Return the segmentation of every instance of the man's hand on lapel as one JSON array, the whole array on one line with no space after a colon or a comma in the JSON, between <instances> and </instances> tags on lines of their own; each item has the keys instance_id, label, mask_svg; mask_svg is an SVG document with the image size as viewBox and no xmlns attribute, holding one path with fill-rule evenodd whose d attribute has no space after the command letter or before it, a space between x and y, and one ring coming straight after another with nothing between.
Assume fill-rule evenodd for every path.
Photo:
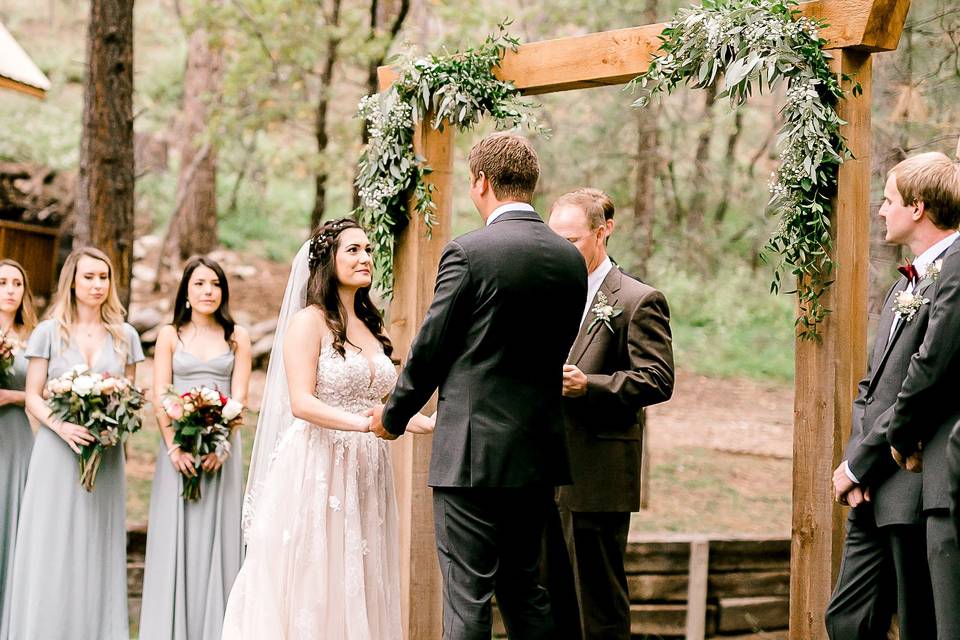
<instances>
[{"instance_id":1,"label":"man's hand on lapel","mask_svg":"<svg viewBox=\"0 0 960 640\"><path fill-rule=\"evenodd\" d=\"M384 408L384 404L379 404L374 407L366 411L365 414L372 417L370 431L380 438L386 440L396 440L399 436L386 430L382 421L382 417Z\"/></svg>"},{"instance_id":2,"label":"man's hand on lapel","mask_svg":"<svg viewBox=\"0 0 960 640\"><path fill-rule=\"evenodd\" d=\"M579 368L573 365L563 365L563 384L562 395L566 397L576 397L583 396L587 390L587 377Z\"/></svg>"}]
</instances>

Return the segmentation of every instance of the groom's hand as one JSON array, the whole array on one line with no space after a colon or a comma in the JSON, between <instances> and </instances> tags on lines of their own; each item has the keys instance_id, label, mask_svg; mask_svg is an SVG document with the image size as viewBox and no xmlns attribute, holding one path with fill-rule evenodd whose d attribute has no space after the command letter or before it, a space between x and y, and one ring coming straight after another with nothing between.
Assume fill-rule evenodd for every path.
<instances>
[{"instance_id":1,"label":"groom's hand","mask_svg":"<svg viewBox=\"0 0 960 640\"><path fill-rule=\"evenodd\" d=\"M563 365L563 382L562 395L566 397L578 397L584 395L587 390L587 377L579 368L573 365Z\"/></svg>"},{"instance_id":2,"label":"groom's hand","mask_svg":"<svg viewBox=\"0 0 960 640\"><path fill-rule=\"evenodd\" d=\"M372 417L370 429L377 437L386 440L394 440L398 438L398 436L386 430L382 422L382 417L384 408L384 404L379 404L367 411Z\"/></svg>"}]
</instances>

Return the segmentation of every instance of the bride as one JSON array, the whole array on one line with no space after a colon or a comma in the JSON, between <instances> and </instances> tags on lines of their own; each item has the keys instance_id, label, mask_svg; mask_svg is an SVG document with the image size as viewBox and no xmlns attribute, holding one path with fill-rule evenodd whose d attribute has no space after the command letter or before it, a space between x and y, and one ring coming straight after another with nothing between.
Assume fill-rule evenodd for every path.
<instances>
[{"instance_id":1,"label":"bride","mask_svg":"<svg viewBox=\"0 0 960 640\"><path fill-rule=\"evenodd\" d=\"M391 391L396 379L391 343L384 331L382 317L368 297L372 280L370 244L361 226L348 218L323 224L296 255L282 306L261 409L245 499L244 528L247 544L246 558L229 597L223 631L223 639L370 640L401 639L398 517L388 444L369 432L369 410ZM412 433L430 433L435 421L418 413L407 427Z\"/></svg>"}]
</instances>

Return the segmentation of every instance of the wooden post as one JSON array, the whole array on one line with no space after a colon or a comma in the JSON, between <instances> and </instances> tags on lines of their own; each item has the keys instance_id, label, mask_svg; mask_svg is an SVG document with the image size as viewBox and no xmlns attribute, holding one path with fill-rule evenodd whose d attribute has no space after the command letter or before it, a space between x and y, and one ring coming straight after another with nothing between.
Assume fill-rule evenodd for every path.
<instances>
[{"instance_id":1,"label":"wooden post","mask_svg":"<svg viewBox=\"0 0 960 640\"><path fill-rule=\"evenodd\" d=\"M866 357L869 233L871 53L844 48L834 53L834 68L854 77L864 90L860 98L849 95L839 106L839 116L849 123L841 129L855 158L842 164L831 220L834 237L835 280L824 302L832 311L823 326L821 343L798 340L796 347L796 379L793 475L793 515L791 561L790 640L819 640L827 638L823 618L839 566L846 511L834 502L831 478L833 470L840 463L851 428L851 406L858 382L866 370Z\"/></svg>"},{"instance_id":2,"label":"wooden post","mask_svg":"<svg viewBox=\"0 0 960 640\"><path fill-rule=\"evenodd\" d=\"M709 569L709 539L691 541L688 576L687 614L685 636L686 640L704 640L706 631L707 602Z\"/></svg>"},{"instance_id":3,"label":"wooden post","mask_svg":"<svg viewBox=\"0 0 960 640\"><path fill-rule=\"evenodd\" d=\"M428 437L408 435L391 444L400 518L401 576L402 609L405 638L409 640L440 640L442 631L441 580L435 545L432 505L432 491L427 484L432 439ZM395 296L389 312L390 334L397 354L405 359L413 339L432 300L437 269L441 253L450 236L453 200L453 128L448 126L441 132L422 125L415 133L416 153L428 159L433 171L427 178L435 187L433 195L437 220L430 238L423 221L415 216L399 238L395 251ZM435 396L426 409L428 413L437 409Z\"/></svg>"}]
</instances>

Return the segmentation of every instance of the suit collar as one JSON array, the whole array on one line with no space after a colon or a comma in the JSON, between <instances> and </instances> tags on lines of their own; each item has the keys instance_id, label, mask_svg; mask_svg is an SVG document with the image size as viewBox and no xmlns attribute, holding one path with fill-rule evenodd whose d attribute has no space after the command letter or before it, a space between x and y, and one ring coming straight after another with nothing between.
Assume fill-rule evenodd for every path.
<instances>
[{"instance_id":1,"label":"suit collar","mask_svg":"<svg viewBox=\"0 0 960 640\"><path fill-rule=\"evenodd\" d=\"M589 332L588 328L594 320L592 311L590 311L582 323L568 358L568 363L577 365L582 358L595 336L602 330L606 329L602 322L597 322ZM623 273L615 265L609 272L601 285L597 295L591 300L590 309L596 304L599 293L603 293L607 299L607 304L614 306L618 303L619 299L618 293L622 286Z\"/></svg>"},{"instance_id":2,"label":"suit collar","mask_svg":"<svg viewBox=\"0 0 960 640\"><path fill-rule=\"evenodd\" d=\"M486 226L491 226L506 220L526 220L542 222L542 220L535 210L528 209L506 209L498 214L496 218Z\"/></svg>"}]
</instances>

